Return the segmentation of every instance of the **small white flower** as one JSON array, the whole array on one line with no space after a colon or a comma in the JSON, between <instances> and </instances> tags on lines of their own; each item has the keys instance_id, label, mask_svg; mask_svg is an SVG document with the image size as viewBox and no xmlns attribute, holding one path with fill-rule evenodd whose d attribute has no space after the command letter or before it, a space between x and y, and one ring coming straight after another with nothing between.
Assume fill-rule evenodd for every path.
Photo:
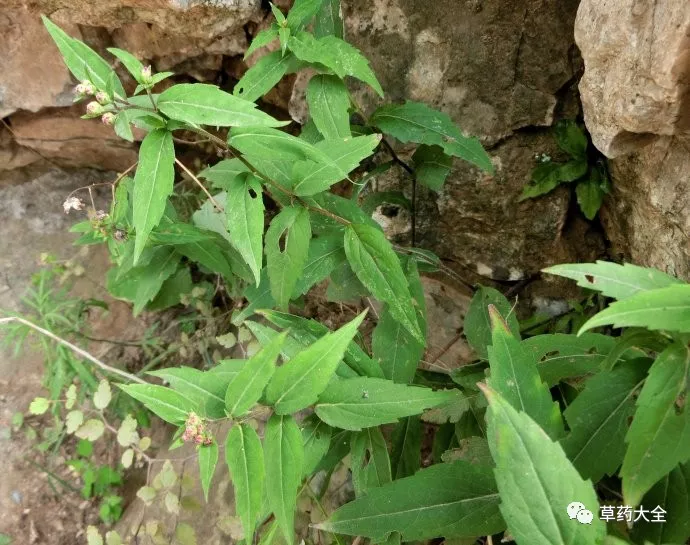
<instances>
[{"instance_id":1,"label":"small white flower","mask_svg":"<svg viewBox=\"0 0 690 545\"><path fill-rule=\"evenodd\" d=\"M90 115L99 115L103 113L104 109L102 105L95 101L92 101L87 105L86 110L87 114Z\"/></svg>"},{"instance_id":2,"label":"small white flower","mask_svg":"<svg viewBox=\"0 0 690 545\"><path fill-rule=\"evenodd\" d=\"M106 112L101 118L102 122L104 125L111 126L114 124L116 117L115 113L110 112Z\"/></svg>"},{"instance_id":3,"label":"small white flower","mask_svg":"<svg viewBox=\"0 0 690 545\"><path fill-rule=\"evenodd\" d=\"M152 83L152 68L149 64L149 66L142 67L141 76L143 83L148 84Z\"/></svg>"},{"instance_id":4,"label":"small white flower","mask_svg":"<svg viewBox=\"0 0 690 545\"><path fill-rule=\"evenodd\" d=\"M86 204L82 200L76 197L69 197L64 201L63 206L64 213L68 215L71 210L82 210Z\"/></svg>"}]
</instances>

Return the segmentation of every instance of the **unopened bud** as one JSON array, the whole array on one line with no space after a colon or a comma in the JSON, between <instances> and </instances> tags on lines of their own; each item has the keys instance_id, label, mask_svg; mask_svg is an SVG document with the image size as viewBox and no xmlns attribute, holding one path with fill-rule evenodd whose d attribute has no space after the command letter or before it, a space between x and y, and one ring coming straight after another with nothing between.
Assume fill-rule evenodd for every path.
<instances>
[{"instance_id":1,"label":"unopened bud","mask_svg":"<svg viewBox=\"0 0 690 545\"><path fill-rule=\"evenodd\" d=\"M141 71L141 76L143 83L148 84L152 83L152 68L150 65L143 67Z\"/></svg>"},{"instance_id":2,"label":"unopened bud","mask_svg":"<svg viewBox=\"0 0 690 545\"><path fill-rule=\"evenodd\" d=\"M78 84L75 88L75 93L82 96L89 95L94 95L95 89L91 82L87 80L83 80L82 82Z\"/></svg>"},{"instance_id":3,"label":"unopened bud","mask_svg":"<svg viewBox=\"0 0 690 545\"><path fill-rule=\"evenodd\" d=\"M102 115L101 119L103 124L108 126L112 126L115 122L116 116L114 113L110 112L106 112L106 113Z\"/></svg>"},{"instance_id":4,"label":"unopened bud","mask_svg":"<svg viewBox=\"0 0 690 545\"><path fill-rule=\"evenodd\" d=\"M91 101L86 107L86 111L88 115L92 115L94 116L102 114L104 111L104 109L102 105L95 101Z\"/></svg>"},{"instance_id":5,"label":"unopened bud","mask_svg":"<svg viewBox=\"0 0 690 545\"><path fill-rule=\"evenodd\" d=\"M95 97L99 104L104 105L108 104L111 102L111 98L107 93L103 91L99 91L95 96Z\"/></svg>"}]
</instances>

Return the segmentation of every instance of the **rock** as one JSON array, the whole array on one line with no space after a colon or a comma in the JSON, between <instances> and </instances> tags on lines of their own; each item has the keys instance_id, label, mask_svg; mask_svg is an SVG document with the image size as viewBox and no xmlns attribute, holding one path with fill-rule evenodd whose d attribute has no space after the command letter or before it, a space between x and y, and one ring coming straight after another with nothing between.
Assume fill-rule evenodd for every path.
<instances>
[{"instance_id":1,"label":"rock","mask_svg":"<svg viewBox=\"0 0 690 545\"><path fill-rule=\"evenodd\" d=\"M632 154L609 161L613 182L613 194L602 215L606 231L615 248L622 256L642 265L654 267L676 276L690 280L690 186L688 175L690 171L690 139L678 137L659 137L653 143Z\"/></svg>"},{"instance_id":2,"label":"rock","mask_svg":"<svg viewBox=\"0 0 690 545\"><path fill-rule=\"evenodd\" d=\"M123 171L137 161L137 153L133 146L115 135L112 128L102 124L99 119L84 120L79 117L83 112L83 105L76 105L71 108L47 110L38 114L31 114L22 112L12 116L12 127L17 144L36 151L42 157L50 159L61 166L78 167L92 167L118 171Z\"/></svg>"},{"instance_id":3,"label":"rock","mask_svg":"<svg viewBox=\"0 0 690 545\"><path fill-rule=\"evenodd\" d=\"M601 213L606 232L620 256L642 265L651 266L685 278L690 278L690 249L687 234L690 228L690 211L688 169L690 165L690 97L688 83L690 71L690 4L684 2L583 0L576 19L575 35L585 63L585 71L580 87L586 125L597 148L609 158L613 192Z\"/></svg>"},{"instance_id":4,"label":"rock","mask_svg":"<svg viewBox=\"0 0 690 545\"><path fill-rule=\"evenodd\" d=\"M0 119L18 110L26 110L34 112L46 107L71 105L73 84L71 77L50 37L37 17L22 6L13 9L4 8L0 18L0 60L0 72L2 76L0 83Z\"/></svg>"},{"instance_id":5,"label":"rock","mask_svg":"<svg viewBox=\"0 0 690 545\"><path fill-rule=\"evenodd\" d=\"M585 63L585 72L580 82L580 90L586 123L596 147L608 157L613 158L642 148L660 136L669 136L688 129L690 122L688 111L690 107L688 80L690 73L690 4L682 2L627 0L583 0L579 7L575 28L575 38Z\"/></svg>"}]
</instances>

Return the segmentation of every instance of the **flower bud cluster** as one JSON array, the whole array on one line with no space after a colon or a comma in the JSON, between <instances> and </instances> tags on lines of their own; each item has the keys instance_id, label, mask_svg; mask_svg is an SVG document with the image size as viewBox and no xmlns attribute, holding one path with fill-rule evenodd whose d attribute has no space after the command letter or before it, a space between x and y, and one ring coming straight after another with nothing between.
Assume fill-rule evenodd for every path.
<instances>
[{"instance_id":1,"label":"flower bud cluster","mask_svg":"<svg viewBox=\"0 0 690 545\"><path fill-rule=\"evenodd\" d=\"M92 83L88 80L84 80L76 86L74 91L77 96L81 97L93 95L96 91Z\"/></svg>"},{"instance_id":2,"label":"flower bud cluster","mask_svg":"<svg viewBox=\"0 0 690 545\"><path fill-rule=\"evenodd\" d=\"M195 412L190 412L185 424L185 430L182 436L182 440L185 442L192 442L198 445L209 445L213 443L213 438L202 419Z\"/></svg>"}]
</instances>

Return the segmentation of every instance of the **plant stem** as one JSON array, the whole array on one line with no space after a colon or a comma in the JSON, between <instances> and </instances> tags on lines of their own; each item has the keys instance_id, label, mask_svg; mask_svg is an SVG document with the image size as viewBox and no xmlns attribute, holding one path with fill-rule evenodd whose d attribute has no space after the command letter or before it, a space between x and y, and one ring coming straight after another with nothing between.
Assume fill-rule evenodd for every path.
<instances>
[{"instance_id":1,"label":"plant stem","mask_svg":"<svg viewBox=\"0 0 690 545\"><path fill-rule=\"evenodd\" d=\"M190 176L198 186L199 186L209 199L210 201L219 212L223 212L224 210L205 187L202 183L182 162L175 158L175 162L182 168L184 172Z\"/></svg>"},{"instance_id":2,"label":"plant stem","mask_svg":"<svg viewBox=\"0 0 690 545\"><path fill-rule=\"evenodd\" d=\"M104 371L113 374L118 375L130 381L145 384L149 383L127 372L110 366L99 360L89 353L66 340L39 326L23 318L14 316L0 319L0 325L13 322L19 322L50 338L91 362Z\"/></svg>"}]
</instances>

